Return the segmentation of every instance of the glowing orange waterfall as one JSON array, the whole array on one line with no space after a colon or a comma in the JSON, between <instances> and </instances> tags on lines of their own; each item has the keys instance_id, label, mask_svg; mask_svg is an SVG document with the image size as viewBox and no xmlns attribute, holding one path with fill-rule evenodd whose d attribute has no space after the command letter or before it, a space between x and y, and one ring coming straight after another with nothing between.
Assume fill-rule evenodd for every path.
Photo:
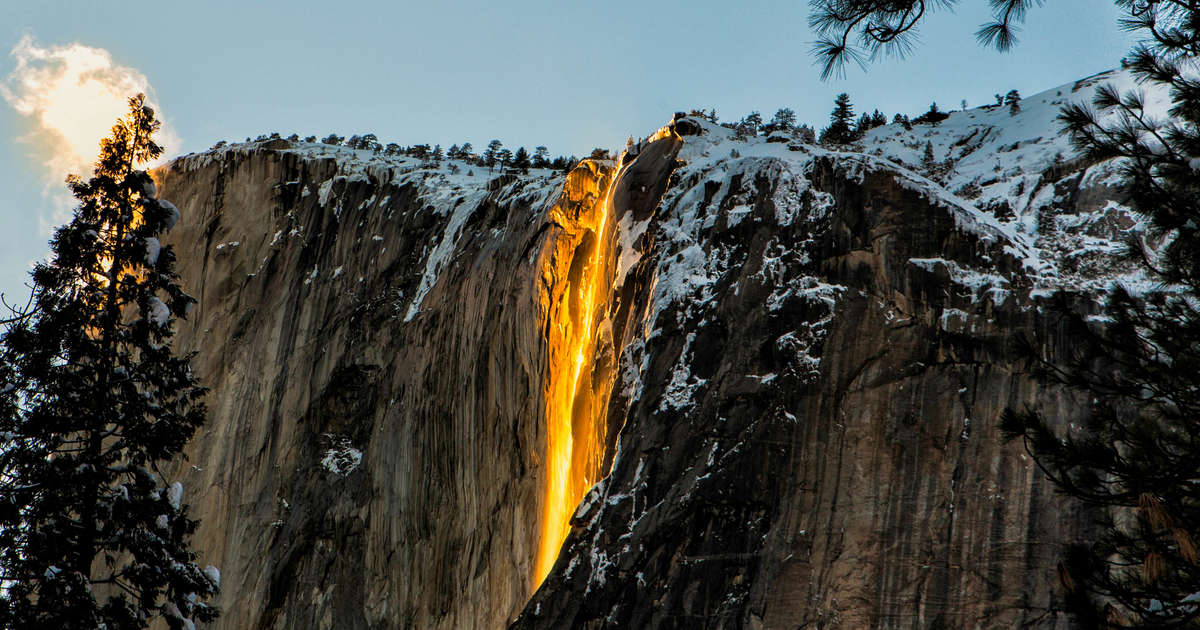
<instances>
[{"instance_id":1,"label":"glowing orange waterfall","mask_svg":"<svg viewBox=\"0 0 1200 630\"><path fill-rule=\"evenodd\" d=\"M552 567L569 530L569 519L583 496L600 477L603 460L605 432L604 415L610 383L593 383L593 360L597 353L597 340L608 304L612 265L609 251L613 189L618 173L600 163L587 160L567 177L562 198L552 212L553 221L565 229L553 257L555 269L544 271L556 278L562 289L551 292L549 310L549 381L546 392L547 439L539 548L535 565L534 588L540 585Z\"/></svg>"}]
</instances>

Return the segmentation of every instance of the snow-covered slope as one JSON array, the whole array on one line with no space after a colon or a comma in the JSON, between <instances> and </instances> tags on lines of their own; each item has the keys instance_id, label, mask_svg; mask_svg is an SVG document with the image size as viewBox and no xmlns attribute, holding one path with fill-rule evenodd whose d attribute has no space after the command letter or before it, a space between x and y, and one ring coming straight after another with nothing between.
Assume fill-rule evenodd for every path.
<instances>
[{"instance_id":1,"label":"snow-covered slope","mask_svg":"<svg viewBox=\"0 0 1200 630\"><path fill-rule=\"evenodd\" d=\"M1138 85L1129 70L1112 70L1027 97L1019 101L1019 111L1012 113L1008 106L991 105L951 113L942 123L914 125L910 131L895 123L869 130L860 143L861 150L927 176L965 202L991 214L1037 249L1046 266L1038 272L1045 287L1064 285L1097 290L1116 277L1131 283L1141 282L1139 273L1125 273L1112 259L1131 229L1144 230L1141 217L1127 206L1116 161L1093 164L1082 161L1057 119L1061 108L1067 103L1090 104L1097 87L1108 83L1123 93L1133 90L1143 92L1146 112L1151 119L1166 120L1170 96L1160 87ZM925 160L926 145L932 150L933 162ZM1116 114L1109 113L1101 119L1112 122Z\"/></svg>"}]
</instances>

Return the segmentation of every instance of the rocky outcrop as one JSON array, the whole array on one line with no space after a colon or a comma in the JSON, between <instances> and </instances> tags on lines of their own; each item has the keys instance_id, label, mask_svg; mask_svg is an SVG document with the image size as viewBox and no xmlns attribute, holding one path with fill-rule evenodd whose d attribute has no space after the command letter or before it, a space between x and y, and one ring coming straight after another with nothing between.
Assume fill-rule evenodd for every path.
<instances>
[{"instance_id":1,"label":"rocky outcrop","mask_svg":"<svg viewBox=\"0 0 1200 630\"><path fill-rule=\"evenodd\" d=\"M1011 343L1018 334L1043 340L1050 355L1070 342L1040 304L1058 259L1018 230L933 182L885 160L787 142L743 142L706 121L685 118L640 144L618 164L587 161L566 178L546 172L503 176L313 145L244 145L179 159L157 173L161 196L180 206L185 219L172 235L186 287L200 304L176 338L209 388L210 421L171 476L184 482L200 526L194 541L201 558L222 568L222 628L898 628L1066 627L1055 580L1056 544L1079 536L1087 520L1044 481L1018 444L1003 444L994 425L1003 407L1030 405L1068 426L1087 407L1069 393L1036 383ZM567 406L576 427L583 409L599 416L604 477L579 504L561 554L539 589L534 567L546 499L548 400L569 327L584 266L599 246L606 286L581 389ZM1106 208L1085 172L1063 171L1038 186L1061 186L1056 214ZM597 228L597 207L607 199L612 228Z\"/></svg>"}]
</instances>

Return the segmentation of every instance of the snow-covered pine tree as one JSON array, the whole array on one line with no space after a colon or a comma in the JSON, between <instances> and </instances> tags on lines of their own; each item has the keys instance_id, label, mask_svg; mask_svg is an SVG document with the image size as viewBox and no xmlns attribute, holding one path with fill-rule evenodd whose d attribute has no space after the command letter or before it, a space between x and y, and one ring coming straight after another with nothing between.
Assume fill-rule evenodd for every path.
<instances>
[{"instance_id":1,"label":"snow-covered pine tree","mask_svg":"<svg viewBox=\"0 0 1200 630\"><path fill-rule=\"evenodd\" d=\"M170 345L173 319L184 315L194 301L178 285L173 251L156 239L175 224L179 214L171 203L157 200L153 180L139 166L159 156L162 150L151 138L160 125L141 94L129 100L130 109L103 141L93 177L87 180L73 176L67 180L78 203L73 219L54 234L51 261L34 268L31 306L8 323L0 338L0 575L6 584L0 595L0 628L145 629L157 617L176 630L215 618L218 612L204 602L218 589L219 572L198 566L187 542L197 523L188 517L181 486L163 478L158 466L176 456L204 420L203 391L190 371L189 357L174 356Z\"/></svg>"}]
</instances>

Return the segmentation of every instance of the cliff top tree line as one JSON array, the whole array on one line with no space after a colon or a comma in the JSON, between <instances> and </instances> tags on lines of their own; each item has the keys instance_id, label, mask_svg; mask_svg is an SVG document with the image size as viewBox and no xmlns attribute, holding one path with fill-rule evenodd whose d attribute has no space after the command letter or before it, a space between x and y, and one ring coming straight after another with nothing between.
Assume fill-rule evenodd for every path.
<instances>
[{"instance_id":1,"label":"cliff top tree line","mask_svg":"<svg viewBox=\"0 0 1200 630\"><path fill-rule=\"evenodd\" d=\"M314 134L302 138L294 133L285 138L277 132L244 139L246 143L285 139L291 142L317 143L370 151L378 155L411 157L422 161L427 166L436 168L445 160L464 162L477 167L487 167L490 171L528 173L530 169L548 169L569 173L580 161L579 157L559 155L551 159L547 146L536 146L531 154L523 145L514 152L497 139L491 140L483 152L476 153L472 143L453 144L445 151L440 144L401 145L393 142L382 143L374 132L346 137L332 133L319 140ZM829 124L818 133L806 123L797 124L796 112L790 108L780 108L768 122L756 110L735 122L719 122L724 127L735 130L739 139L782 132L802 142L830 145L845 145L858 141L870 129L888 124L888 117L878 109L855 118L853 105L847 92L836 97ZM910 119L909 115L897 113L890 121L911 130L914 124L930 124L935 126L949 116L934 101L928 111ZM1020 111L1018 90L1013 89L1005 95L996 94L997 103L983 108L1007 106L1013 116ZM716 108L710 110L692 109L688 114L718 123ZM594 159L612 159L612 154L604 148L595 148L588 157ZM227 141L219 141L210 150L218 150L228 145ZM458 172L458 165L450 165L452 172ZM961 106L965 110L967 105L964 99Z\"/></svg>"},{"instance_id":2,"label":"cliff top tree line","mask_svg":"<svg viewBox=\"0 0 1200 630\"><path fill-rule=\"evenodd\" d=\"M283 139L293 142L318 143L331 146L344 146L351 149L370 151L376 155L412 157L422 161L426 166L436 167L446 160L464 162L469 165L488 168L490 173L498 168L501 173L508 171L528 173L530 169L548 169L567 173L578 164L580 159L573 155L551 157L547 146L537 146L530 153L523 145L514 151L504 146L500 140L493 138L482 153L476 153L472 143L454 144L444 151L442 145L417 144L404 146L394 142L383 144L373 132L347 137L332 133L319 140L313 135L302 138L297 134L291 134L285 138L276 132L269 134L262 134L253 139L246 137L245 142L260 142ZM606 159L610 156L607 150L598 148L593 150L589 157ZM228 145L227 141L219 141L209 150L218 150ZM457 172L458 166L451 164L451 172Z\"/></svg>"},{"instance_id":3,"label":"cliff top tree line","mask_svg":"<svg viewBox=\"0 0 1200 630\"><path fill-rule=\"evenodd\" d=\"M765 121L759 111L754 111L735 122L718 122L716 110L691 109L690 115L701 117L735 131L739 139L782 132L802 142L830 145L844 145L851 144L862 138L870 129L888 124L889 118L878 109L855 117L854 108L848 93L841 93L835 99L829 125L817 132L807 124L797 124L796 113L790 108L780 108L769 121ZM911 118L906 114L897 113L891 118L890 123L903 125L905 129L911 130L914 125L927 124L935 126L949 117L949 113L942 111L934 101L925 113ZM984 109L1007 107L1011 116L1020 112L1020 93L1013 88L1004 95L996 94L996 104L983 105ZM963 99L961 106L963 110L967 110L967 102Z\"/></svg>"}]
</instances>

